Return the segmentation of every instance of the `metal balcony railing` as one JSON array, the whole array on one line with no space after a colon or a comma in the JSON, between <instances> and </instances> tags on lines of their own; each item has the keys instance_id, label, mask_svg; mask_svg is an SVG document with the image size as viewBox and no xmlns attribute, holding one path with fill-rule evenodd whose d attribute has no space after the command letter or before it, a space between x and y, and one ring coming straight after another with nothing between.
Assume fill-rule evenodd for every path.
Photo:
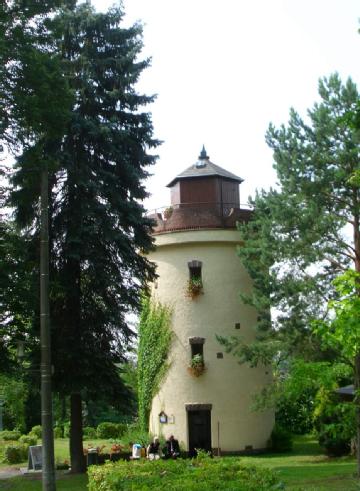
<instances>
[{"instance_id":1,"label":"metal balcony railing","mask_svg":"<svg viewBox=\"0 0 360 491\"><path fill-rule=\"evenodd\" d=\"M253 210L252 206L248 204L225 203L223 202L193 202L191 203L179 203L154 209L147 212L147 216L152 216L156 215L160 217L164 221L168 220L171 216L174 210L185 209L192 209L194 213L203 212L209 212L218 216L227 217L231 215L232 211L239 210Z\"/></svg>"}]
</instances>

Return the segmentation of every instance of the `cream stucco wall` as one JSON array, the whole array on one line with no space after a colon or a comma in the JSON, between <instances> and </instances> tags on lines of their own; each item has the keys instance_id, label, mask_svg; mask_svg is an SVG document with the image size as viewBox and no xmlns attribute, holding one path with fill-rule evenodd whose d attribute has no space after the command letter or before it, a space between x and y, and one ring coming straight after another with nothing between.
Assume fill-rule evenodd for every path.
<instances>
[{"instance_id":1,"label":"cream stucco wall","mask_svg":"<svg viewBox=\"0 0 360 491\"><path fill-rule=\"evenodd\" d=\"M155 434L162 434L166 437L173 433L184 447L188 448L187 416L184 404L211 404L212 448L220 447L224 451L242 451L249 446L258 449L265 447L274 423L273 411L257 412L251 410L254 394L271 381L271 375L266 367L251 368L247 365L239 365L233 355L225 353L223 348L216 339L216 334L227 335L242 335L247 341L253 338L253 329L257 315L254 309L241 303L238 292L249 292L251 288L250 279L236 253L239 237L238 232L231 230L203 230L166 233L156 236L156 249L148 258L156 263L159 277L153 288L153 296L163 304L173 307L172 326L174 334L170 355L170 368L158 394L154 397L150 418L150 431ZM205 373L198 378L192 377L187 370L191 354L189 337L197 336L206 338L204 346ZM193 260L202 261L203 294L193 300L186 297L185 292L189 275L187 263ZM160 424L158 415L162 410L175 421L169 424ZM240 322L240 330L235 329L235 324ZM223 358L216 358L221 351Z\"/></svg>"}]
</instances>

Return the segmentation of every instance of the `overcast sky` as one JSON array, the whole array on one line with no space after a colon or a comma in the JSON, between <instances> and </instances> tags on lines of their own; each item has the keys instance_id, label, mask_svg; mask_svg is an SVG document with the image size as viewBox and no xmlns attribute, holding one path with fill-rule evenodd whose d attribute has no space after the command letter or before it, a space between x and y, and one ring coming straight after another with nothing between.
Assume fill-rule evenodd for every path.
<instances>
[{"instance_id":1,"label":"overcast sky","mask_svg":"<svg viewBox=\"0 0 360 491\"><path fill-rule=\"evenodd\" d=\"M164 142L157 152L160 160L152 169L153 177L148 180L147 187L152 196L145 204L150 209L169 204L169 191L165 186L172 178L196 161L203 143L212 161L245 179L240 189L241 201L245 203L256 188L267 188L276 181L272 166L272 156L264 141L265 133L270 121L278 125L288 120L291 105L304 115L318 97L317 88L318 79L337 70L344 80L350 76L360 86L360 36L358 32L360 13L360 2L356 0L222 0L123 0L127 23L141 20L144 24L144 45L143 56L152 56L152 66L144 72L138 88L148 94L158 93L157 101L150 107L156 136ZM91 0L97 10L105 10L117 1L109 0Z\"/></svg>"}]
</instances>

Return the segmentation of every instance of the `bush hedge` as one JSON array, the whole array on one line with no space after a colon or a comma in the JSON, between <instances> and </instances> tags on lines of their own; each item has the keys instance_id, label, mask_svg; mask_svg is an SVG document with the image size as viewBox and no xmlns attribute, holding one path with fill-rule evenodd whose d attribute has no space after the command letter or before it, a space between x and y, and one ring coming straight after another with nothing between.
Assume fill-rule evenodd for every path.
<instances>
[{"instance_id":1,"label":"bush hedge","mask_svg":"<svg viewBox=\"0 0 360 491\"><path fill-rule=\"evenodd\" d=\"M340 456L349 454L351 447L351 440L356 434L356 409L355 405L340 401L336 396L333 391L323 389L318 392L316 400L317 404L314 414L314 423L317 433L320 446L324 447L326 454L330 456Z\"/></svg>"},{"instance_id":2,"label":"bush hedge","mask_svg":"<svg viewBox=\"0 0 360 491\"><path fill-rule=\"evenodd\" d=\"M19 439L19 443L29 445L27 446L32 446L37 445L38 437L34 434L29 433L28 435L22 435Z\"/></svg>"},{"instance_id":3,"label":"bush hedge","mask_svg":"<svg viewBox=\"0 0 360 491\"><path fill-rule=\"evenodd\" d=\"M37 426L33 426L29 433L36 435L37 439L41 439L42 437L42 429L41 425L35 425Z\"/></svg>"},{"instance_id":4,"label":"bush hedge","mask_svg":"<svg viewBox=\"0 0 360 491\"><path fill-rule=\"evenodd\" d=\"M128 426L127 424L123 423L117 423L118 433L118 438L124 437L122 436L127 432Z\"/></svg>"},{"instance_id":5,"label":"bush hedge","mask_svg":"<svg viewBox=\"0 0 360 491\"><path fill-rule=\"evenodd\" d=\"M3 430L5 431L0 431L0 440L11 441L16 441L20 439L21 434L19 431L15 430Z\"/></svg>"},{"instance_id":6,"label":"bush hedge","mask_svg":"<svg viewBox=\"0 0 360 491\"><path fill-rule=\"evenodd\" d=\"M278 452L284 452L291 451L293 447L293 439L292 435L289 431L277 424L273 428L270 439L269 446L271 451Z\"/></svg>"},{"instance_id":7,"label":"bush hedge","mask_svg":"<svg viewBox=\"0 0 360 491\"><path fill-rule=\"evenodd\" d=\"M69 438L70 436L70 423L65 423L64 426L63 434L64 438Z\"/></svg>"},{"instance_id":8,"label":"bush hedge","mask_svg":"<svg viewBox=\"0 0 360 491\"><path fill-rule=\"evenodd\" d=\"M83 438L86 439L96 439L97 437L97 432L95 428L91 427L84 427L83 430Z\"/></svg>"},{"instance_id":9,"label":"bush hedge","mask_svg":"<svg viewBox=\"0 0 360 491\"><path fill-rule=\"evenodd\" d=\"M127 425L122 423L101 422L98 426L96 431L97 435L98 438L103 439L111 439L111 438L115 439L120 438L123 436L127 429Z\"/></svg>"},{"instance_id":10,"label":"bush hedge","mask_svg":"<svg viewBox=\"0 0 360 491\"><path fill-rule=\"evenodd\" d=\"M344 456L350 454L351 448L351 440L339 437L333 436L330 431L324 431L318 435L319 444L324 448L326 455L333 457L337 457Z\"/></svg>"},{"instance_id":11,"label":"bush hedge","mask_svg":"<svg viewBox=\"0 0 360 491\"><path fill-rule=\"evenodd\" d=\"M63 428L59 426L55 426L54 429L54 438L63 438L63 434L64 434Z\"/></svg>"},{"instance_id":12,"label":"bush hedge","mask_svg":"<svg viewBox=\"0 0 360 491\"><path fill-rule=\"evenodd\" d=\"M114 463L107 463L103 466L92 466L88 469L89 481L89 491L114 491L140 489L144 490L153 489L162 490L175 489L179 491L213 491L217 490L268 491L272 489L280 489L280 483L276 474L268 469L242 464L239 458L212 459L208 457L199 459L187 460L180 459L174 460L144 461L121 461Z\"/></svg>"},{"instance_id":13,"label":"bush hedge","mask_svg":"<svg viewBox=\"0 0 360 491\"><path fill-rule=\"evenodd\" d=\"M29 446L26 444L11 444L13 445L9 445L5 446L4 451L4 461L7 463L11 464L15 464L23 462L27 460L28 456L28 450Z\"/></svg>"}]
</instances>

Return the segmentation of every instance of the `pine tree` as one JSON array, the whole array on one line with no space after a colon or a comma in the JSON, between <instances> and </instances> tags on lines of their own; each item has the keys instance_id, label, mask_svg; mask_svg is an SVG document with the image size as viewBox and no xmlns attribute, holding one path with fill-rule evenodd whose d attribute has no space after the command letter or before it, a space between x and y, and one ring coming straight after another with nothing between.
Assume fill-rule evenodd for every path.
<instances>
[{"instance_id":1,"label":"pine tree","mask_svg":"<svg viewBox=\"0 0 360 491\"><path fill-rule=\"evenodd\" d=\"M358 232L359 214L359 188L356 177L359 166L359 153L358 136L346 116L357 106L358 92L353 82L349 79L344 86L336 74L319 81L319 92L321 99L308 113L306 122L292 108L288 125L278 129L270 125L266 138L274 153L274 165L278 178L278 187L267 192L259 191L253 201L255 218L248 224L239 227L245 245L239 249L239 254L254 281L254 294L242 299L255 306L259 312L258 329L270 343L280 337L283 348L285 340L289 350L303 349L302 343L317 341L308 339L309 319L326 316L326 302L333 294L331 280L351 265L359 269L360 247ZM270 318L270 308L275 308L278 312L274 322ZM278 350L278 345L274 345L274 350L270 350L270 356ZM251 352L247 350L247 356L251 358Z\"/></svg>"},{"instance_id":2,"label":"pine tree","mask_svg":"<svg viewBox=\"0 0 360 491\"><path fill-rule=\"evenodd\" d=\"M249 361L254 364L263 361L268 362L296 354L305 358L320 359L329 355L312 329L312 320L326 318L328 301L335 296L332 280L350 267L360 272L360 208L359 173L360 165L359 136L351 117L358 105L359 95L356 86L350 79L343 85L338 75L334 74L319 81L320 101L308 111L306 119L302 119L295 110L291 108L289 123L277 129L271 124L266 135L267 142L274 153L274 165L278 179L278 187L267 192L258 192L253 202L255 209L253 221L239 228L245 245L239 249L239 254L254 282L254 293L242 299L257 308L259 313L256 340L250 347L238 339L222 340L243 361ZM360 353L354 359L355 382L358 388L360 381ZM273 309L274 319L270 320L270 309ZM337 355L334 345L332 355Z\"/></svg>"}]
</instances>

